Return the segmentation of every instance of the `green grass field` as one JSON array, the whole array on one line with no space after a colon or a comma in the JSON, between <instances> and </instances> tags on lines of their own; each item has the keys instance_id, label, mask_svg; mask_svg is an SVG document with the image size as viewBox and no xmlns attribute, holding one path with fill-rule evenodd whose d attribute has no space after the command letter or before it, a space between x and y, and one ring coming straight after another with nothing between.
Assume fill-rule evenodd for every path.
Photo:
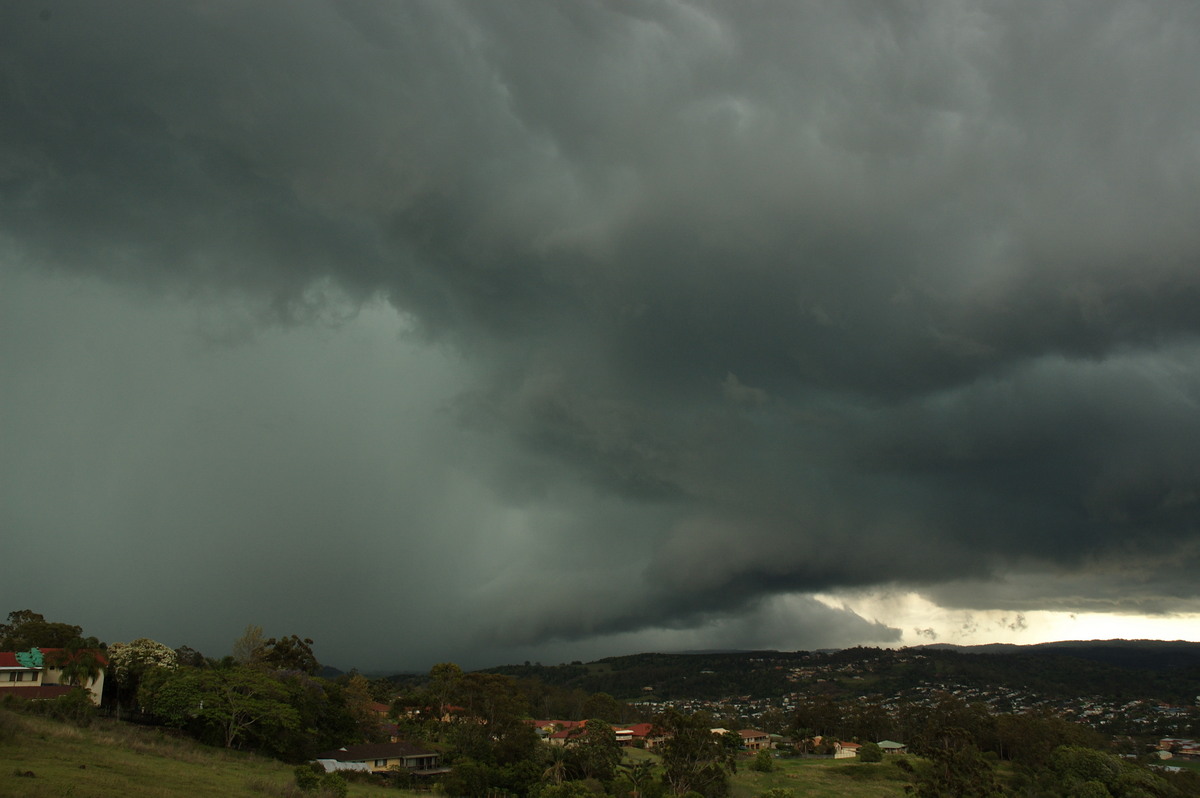
<instances>
[{"instance_id":1,"label":"green grass field","mask_svg":"<svg viewBox=\"0 0 1200 798\"><path fill-rule=\"evenodd\" d=\"M797 798L896 798L903 795L909 777L895 765L895 760L889 757L885 762L877 764L862 763L855 759L834 760L824 759L774 759L776 769L771 773L763 773L750 770L750 758L739 760L737 773L731 778L731 798L753 798L772 788L784 788L792 791ZM647 759L657 763L660 758L649 752L637 749L626 748L623 762L630 763Z\"/></svg>"},{"instance_id":2,"label":"green grass field","mask_svg":"<svg viewBox=\"0 0 1200 798\"><path fill-rule=\"evenodd\" d=\"M855 759L830 760L826 759L775 759L776 770L767 774L749 770L749 761L739 763L738 773L732 779L731 798L754 798L770 788L788 788L799 798L891 798L904 795L904 787L909 777L889 760L876 764L863 763Z\"/></svg>"},{"instance_id":3,"label":"green grass field","mask_svg":"<svg viewBox=\"0 0 1200 798\"><path fill-rule=\"evenodd\" d=\"M279 762L247 754L206 747L186 739L176 739L157 730L101 720L85 730L47 719L0 711L0 796L7 798L193 798L197 796L251 796L255 798L290 798L295 794L292 768ZM360 798L381 797L399 798L414 794L367 784L351 783L349 795Z\"/></svg>"}]
</instances>

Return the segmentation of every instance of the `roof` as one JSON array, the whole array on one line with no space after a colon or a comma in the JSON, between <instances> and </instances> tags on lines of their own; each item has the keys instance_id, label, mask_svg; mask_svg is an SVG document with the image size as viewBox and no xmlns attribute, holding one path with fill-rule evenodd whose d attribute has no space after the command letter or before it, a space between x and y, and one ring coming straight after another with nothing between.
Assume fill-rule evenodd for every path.
<instances>
[{"instance_id":1,"label":"roof","mask_svg":"<svg viewBox=\"0 0 1200 798\"><path fill-rule=\"evenodd\" d=\"M744 738L768 737L767 733L761 731L750 729L743 729L738 731L739 735Z\"/></svg>"},{"instance_id":2,"label":"roof","mask_svg":"<svg viewBox=\"0 0 1200 798\"><path fill-rule=\"evenodd\" d=\"M347 762L407 757L436 755L436 752L425 749L406 741L397 742L351 745L318 754L316 759L330 759L342 762Z\"/></svg>"},{"instance_id":3,"label":"roof","mask_svg":"<svg viewBox=\"0 0 1200 798\"><path fill-rule=\"evenodd\" d=\"M32 648L28 651L14 652L0 652L0 668L21 668L39 670L47 664L46 660L59 653L66 650L62 648ZM90 651L95 654L97 662L102 666L108 666L109 662L104 652L99 649L82 649Z\"/></svg>"},{"instance_id":4,"label":"roof","mask_svg":"<svg viewBox=\"0 0 1200 798\"><path fill-rule=\"evenodd\" d=\"M96 655L97 662L102 666L107 666L109 663L104 653L99 649L80 649L90 651ZM52 659L49 655L53 655L66 650L61 648L38 648L45 659Z\"/></svg>"},{"instance_id":5,"label":"roof","mask_svg":"<svg viewBox=\"0 0 1200 798\"><path fill-rule=\"evenodd\" d=\"M326 773L340 771L353 771L371 773L371 768L364 762L342 762L332 759L317 759L316 761L322 766Z\"/></svg>"},{"instance_id":6,"label":"roof","mask_svg":"<svg viewBox=\"0 0 1200 798\"><path fill-rule=\"evenodd\" d=\"M15 669L36 670L36 668L23 664L17 659L16 652L0 652L0 668L9 669Z\"/></svg>"},{"instance_id":7,"label":"roof","mask_svg":"<svg viewBox=\"0 0 1200 798\"><path fill-rule=\"evenodd\" d=\"M891 749L906 748L905 744L887 740L882 740L877 743L880 748L885 749Z\"/></svg>"}]
</instances>

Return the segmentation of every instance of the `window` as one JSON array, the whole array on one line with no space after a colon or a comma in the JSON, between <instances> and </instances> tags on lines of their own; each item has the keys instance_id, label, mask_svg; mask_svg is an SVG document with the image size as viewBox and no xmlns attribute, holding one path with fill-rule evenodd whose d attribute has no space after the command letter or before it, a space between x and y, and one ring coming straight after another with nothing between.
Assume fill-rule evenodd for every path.
<instances>
[{"instance_id":1,"label":"window","mask_svg":"<svg viewBox=\"0 0 1200 798\"><path fill-rule=\"evenodd\" d=\"M374 762L374 766L380 768L387 767L387 759L376 759Z\"/></svg>"}]
</instances>

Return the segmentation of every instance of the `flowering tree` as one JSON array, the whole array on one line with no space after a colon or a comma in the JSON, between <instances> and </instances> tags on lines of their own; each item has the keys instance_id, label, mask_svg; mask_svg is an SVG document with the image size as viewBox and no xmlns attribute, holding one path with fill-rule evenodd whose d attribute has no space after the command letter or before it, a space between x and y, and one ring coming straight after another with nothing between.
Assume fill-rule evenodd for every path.
<instances>
[{"instance_id":1,"label":"flowering tree","mask_svg":"<svg viewBox=\"0 0 1200 798\"><path fill-rule=\"evenodd\" d=\"M176 652L168 646L146 638L140 638L127 643L113 643L107 651L112 675L121 691L135 696L139 686L147 673L157 669L173 670L177 667L178 659Z\"/></svg>"}]
</instances>

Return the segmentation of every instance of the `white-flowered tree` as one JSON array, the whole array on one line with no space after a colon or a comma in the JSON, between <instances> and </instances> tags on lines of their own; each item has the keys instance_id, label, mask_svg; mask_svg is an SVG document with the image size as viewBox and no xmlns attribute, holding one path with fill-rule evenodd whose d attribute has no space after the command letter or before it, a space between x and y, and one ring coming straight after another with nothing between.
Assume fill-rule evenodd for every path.
<instances>
[{"instance_id":1,"label":"white-flowered tree","mask_svg":"<svg viewBox=\"0 0 1200 798\"><path fill-rule=\"evenodd\" d=\"M147 673L154 669L174 670L178 663L178 656L172 648L156 641L146 638L139 638L127 643L113 643L109 648L107 654L110 665L110 672L118 687L118 704L122 696L135 697L139 686Z\"/></svg>"}]
</instances>

